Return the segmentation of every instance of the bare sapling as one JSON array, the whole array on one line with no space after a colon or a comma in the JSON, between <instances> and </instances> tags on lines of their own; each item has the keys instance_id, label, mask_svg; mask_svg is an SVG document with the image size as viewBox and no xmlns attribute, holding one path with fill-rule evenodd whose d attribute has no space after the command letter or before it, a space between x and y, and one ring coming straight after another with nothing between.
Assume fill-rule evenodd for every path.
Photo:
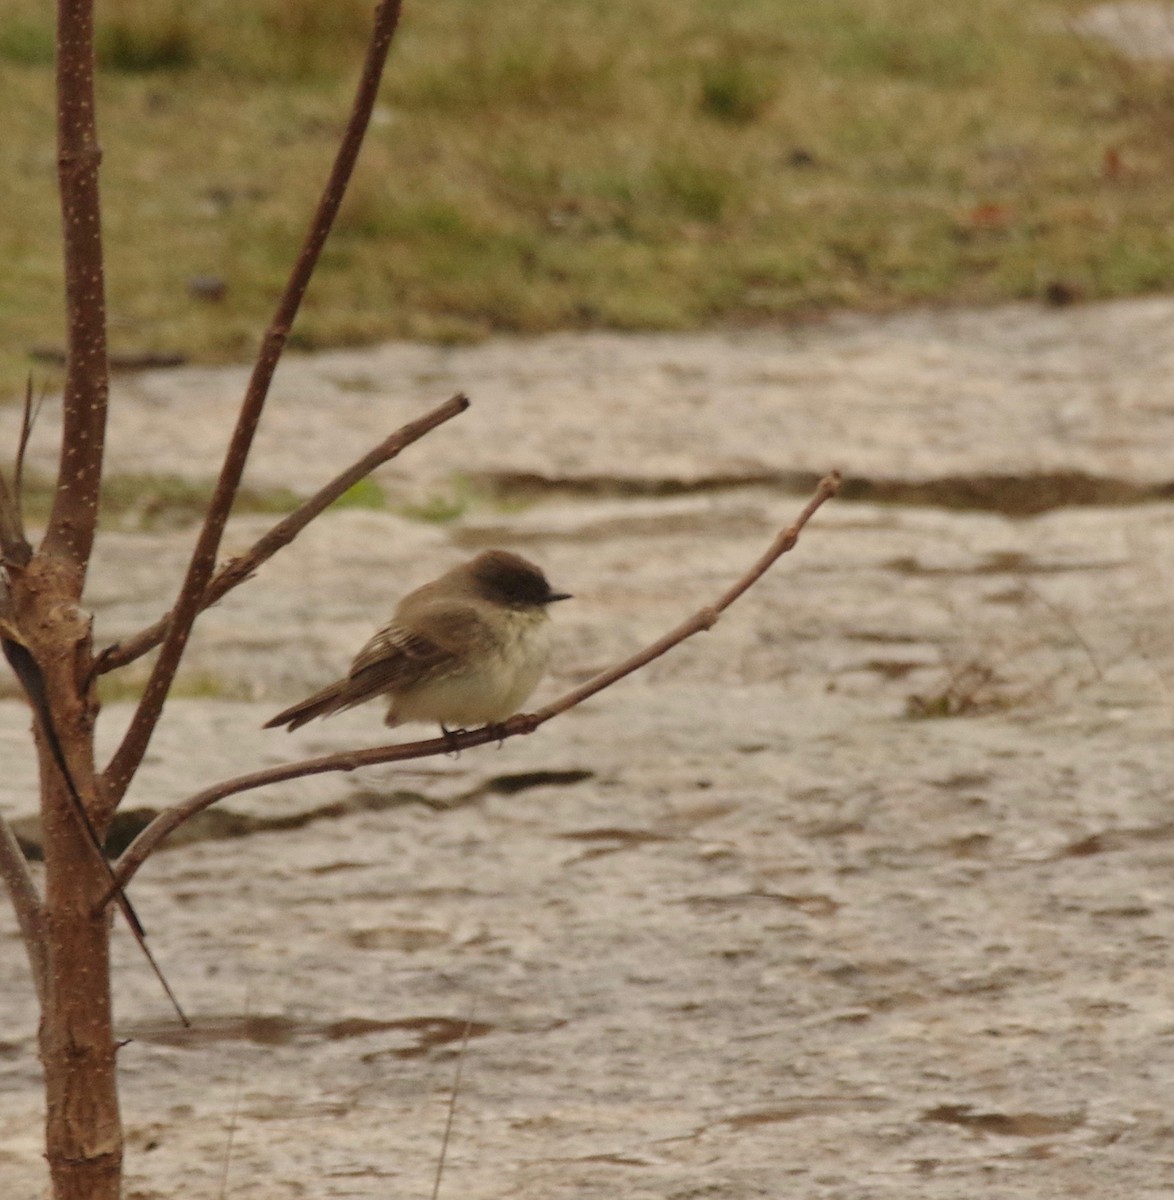
<instances>
[{"instance_id":1,"label":"bare sapling","mask_svg":"<svg viewBox=\"0 0 1174 1200\"><path fill-rule=\"evenodd\" d=\"M0 645L29 702L39 769L43 872L36 880L8 824L0 817L0 877L13 905L40 1007L39 1044L46 1098L46 1153L54 1200L118 1200L122 1192L124 1140L119 1107L110 956L112 912L120 911L182 1019L187 1019L149 949L145 929L125 890L146 860L181 823L226 796L294 778L444 754L530 733L707 628L797 542L807 523L840 486L837 473L826 477L798 516L726 592L646 648L536 712L511 716L502 724L409 743L356 749L257 771L210 785L157 817L113 865L104 856L106 832L149 747L199 614L247 580L352 485L464 411L470 402L460 394L398 429L277 523L244 554L220 564L220 549L275 371L357 160L399 17L399 0L378 2L353 105L309 228L263 339L189 563L169 611L135 635L96 651L85 596L101 501L109 384L99 180L101 157L95 108L93 0L59 0L56 59L58 176L62 215L67 331L62 443L51 512L39 541L30 540L21 507L23 463L35 411L30 384L10 482L0 471ZM99 709L96 681L154 651L149 678L110 761L98 763L94 735Z\"/></svg>"},{"instance_id":2,"label":"bare sapling","mask_svg":"<svg viewBox=\"0 0 1174 1200\"><path fill-rule=\"evenodd\" d=\"M98 523L109 390L108 350L99 177L101 157L94 90L94 0L58 0L56 48L57 155L65 269L66 350L61 451L53 501L45 532L35 547L23 527L19 484L32 413L27 409L10 486L0 486L0 644L30 703L38 757L44 872L39 889L8 827L0 835L0 875L16 911L41 1009L38 1038L46 1093L46 1153L55 1200L117 1200L121 1193L123 1138L118 1102L110 972L110 920L103 902L113 878L101 849L109 824L150 743L196 617L216 596L213 587L218 550L276 367L346 188L363 139L399 16L399 0L383 0L378 6L352 110L311 225L264 339L189 567L169 615L137 641L135 654L160 646L150 679L117 752L104 768L96 762L94 736L98 707L95 683L99 670L83 596ZM113 898L143 946L143 925L124 893L115 888ZM260 554L270 553L298 530L287 525ZM385 444L384 460L403 447ZM114 653L102 665L119 664Z\"/></svg>"}]
</instances>

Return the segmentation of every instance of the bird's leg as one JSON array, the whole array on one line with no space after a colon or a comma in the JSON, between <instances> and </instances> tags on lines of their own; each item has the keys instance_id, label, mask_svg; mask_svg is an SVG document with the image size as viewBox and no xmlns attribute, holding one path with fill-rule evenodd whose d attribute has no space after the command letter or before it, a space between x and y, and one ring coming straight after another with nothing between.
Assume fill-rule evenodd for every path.
<instances>
[{"instance_id":1,"label":"bird's leg","mask_svg":"<svg viewBox=\"0 0 1174 1200\"><path fill-rule=\"evenodd\" d=\"M507 730L505 722L490 722L485 727L486 731L490 733L497 741L497 748L500 750L507 736Z\"/></svg>"},{"instance_id":2,"label":"bird's leg","mask_svg":"<svg viewBox=\"0 0 1174 1200\"><path fill-rule=\"evenodd\" d=\"M459 758L460 752L460 747L457 743L458 735L468 731L462 728L451 730L442 722L439 722L442 736L449 746L448 754L451 754L455 758Z\"/></svg>"}]
</instances>

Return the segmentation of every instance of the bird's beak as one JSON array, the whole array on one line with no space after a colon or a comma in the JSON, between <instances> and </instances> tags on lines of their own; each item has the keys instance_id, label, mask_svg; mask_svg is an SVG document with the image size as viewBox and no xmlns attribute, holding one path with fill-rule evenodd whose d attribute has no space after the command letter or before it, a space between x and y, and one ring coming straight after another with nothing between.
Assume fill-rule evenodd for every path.
<instances>
[{"instance_id":1,"label":"bird's beak","mask_svg":"<svg viewBox=\"0 0 1174 1200\"><path fill-rule=\"evenodd\" d=\"M546 603L549 603L573 598L573 594L563 593L550 593L546 598Z\"/></svg>"}]
</instances>

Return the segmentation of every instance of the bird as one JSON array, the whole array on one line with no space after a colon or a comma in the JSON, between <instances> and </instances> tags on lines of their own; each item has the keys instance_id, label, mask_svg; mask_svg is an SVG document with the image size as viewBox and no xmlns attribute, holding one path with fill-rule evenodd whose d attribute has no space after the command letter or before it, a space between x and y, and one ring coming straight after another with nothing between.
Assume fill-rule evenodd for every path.
<instances>
[{"instance_id":1,"label":"bird","mask_svg":"<svg viewBox=\"0 0 1174 1200\"><path fill-rule=\"evenodd\" d=\"M436 722L446 737L455 729L498 724L515 713L537 687L549 660L549 606L572 595L553 590L541 568L509 550L486 550L404 596L389 621L370 638L353 660L347 675L272 717L263 728L285 727L291 732L310 721L384 696L390 701L384 723L391 727L411 722Z\"/></svg>"}]
</instances>

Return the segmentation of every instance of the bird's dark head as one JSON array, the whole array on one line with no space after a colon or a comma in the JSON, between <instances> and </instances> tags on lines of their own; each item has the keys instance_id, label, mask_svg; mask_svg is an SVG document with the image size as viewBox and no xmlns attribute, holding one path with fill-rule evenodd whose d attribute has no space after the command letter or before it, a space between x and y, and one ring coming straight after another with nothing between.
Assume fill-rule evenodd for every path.
<instances>
[{"instance_id":1,"label":"bird's dark head","mask_svg":"<svg viewBox=\"0 0 1174 1200\"><path fill-rule=\"evenodd\" d=\"M519 555L503 550L489 550L481 553L467 565L477 593L484 599L517 609L541 607L556 601L571 598L569 594L553 591L542 570Z\"/></svg>"}]
</instances>

